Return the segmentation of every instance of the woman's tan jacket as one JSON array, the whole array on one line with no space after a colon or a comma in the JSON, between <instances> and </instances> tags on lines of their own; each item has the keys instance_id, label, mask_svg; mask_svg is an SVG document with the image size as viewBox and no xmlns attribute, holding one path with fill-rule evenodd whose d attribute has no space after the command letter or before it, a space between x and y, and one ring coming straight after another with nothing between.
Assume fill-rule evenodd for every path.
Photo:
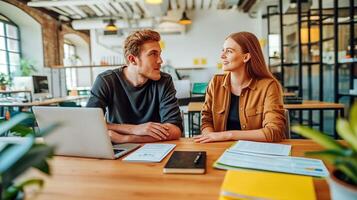
<instances>
[{"instance_id":1,"label":"woman's tan jacket","mask_svg":"<svg viewBox=\"0 0 357 200\"><path fill-rule=\"evenodd\" d=\"M272 79L260 79L262 80L251 79L247 87L243 89L239 98L239 111L238 109L240 124L242 130L249 130L262 129L267 141L270 142L278 142L285 138L285 118L283 106L283 101L281 91L277 82ZM211 126L215 132L226 130L231 95L230 86L230 73L222 75L215 75L209 84L206 94L205 101L202 111L202 123L201 130Z\"/></svg>"}]
</instances>

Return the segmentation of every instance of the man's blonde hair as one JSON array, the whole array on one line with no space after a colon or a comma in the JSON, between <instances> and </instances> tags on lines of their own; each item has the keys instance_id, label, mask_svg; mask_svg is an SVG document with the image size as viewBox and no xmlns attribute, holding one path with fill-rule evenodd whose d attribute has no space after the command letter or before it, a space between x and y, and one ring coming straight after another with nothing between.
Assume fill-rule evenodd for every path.
<instances>
[{"instance_id":1,"label":"man's blonde hair","mask_svg":"<svg viewBox=\"0 0 357 200\"><path fill-rule=\"evenodd\" d=\"M136 31L131 34L125 39L124 46L124 53L125 59L128 65L128 63L127 56L131 54L135 56L139 56L141 51L141 46L146 42L151 41L155 41L159 42L160 40L160 34L157 32L152 30L146 29L144 30L140 30Z\"/></svg>"}]
</instances>

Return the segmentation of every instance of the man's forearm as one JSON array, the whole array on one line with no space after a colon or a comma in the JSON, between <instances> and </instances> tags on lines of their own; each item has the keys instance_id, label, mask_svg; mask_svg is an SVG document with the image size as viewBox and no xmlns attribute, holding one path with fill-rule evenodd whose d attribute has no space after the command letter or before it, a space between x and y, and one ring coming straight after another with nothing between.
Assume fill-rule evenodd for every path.
<instances>
[{"instance_id":1,"label":"man's forearm","mask_svg":"<svg viewBox=\"0 0 357 200\"><path fill-rule=\"evenodd\" d=\"M112 131L111 138L112 141L116 143L139 143L154 142L159 141L172 140L179 139L181 135L181 131L176 125L170 124L165 124L168 128L169 136L165 139L160 140L150 136L144 135L145 136L138 135L124 134L116 131Z\"/></svg>"},{"instance_id":2,"label":"man's forearm","mask_svg":"<svg viewBox=\"0 0 357 200\"><path fill-rule=\"evenodd\" d=\"M130 135L134 135L133 131L132 131L135 126L137 126L138 125L124 124L107 124L107 128L110 130L112 130L121 134ZM168 127L168 130L169 134L167 139L165 140L172 140L180 138L181 134L181 130L176 125L169 123L165 123L164 125ZM148 136L147 137L151 138L153 137ZM154 138L152 138L156 141L159 141L154 139L156 138ZM139 136L142 137L144 136ZM148 142L150 142L149 140Z\"/></svg>"},{"instance_id":3,"label":"man's forearm","mask_svg":"<svg viewBox=\"0 0 357 200\"><path fill-rule=\"evenodd\" d=\"M107 124L107 128L110 130L112 130L119 133L123 134L132 135L132 130L135 125L127 124Z\"/></svg>"}]
</instances>

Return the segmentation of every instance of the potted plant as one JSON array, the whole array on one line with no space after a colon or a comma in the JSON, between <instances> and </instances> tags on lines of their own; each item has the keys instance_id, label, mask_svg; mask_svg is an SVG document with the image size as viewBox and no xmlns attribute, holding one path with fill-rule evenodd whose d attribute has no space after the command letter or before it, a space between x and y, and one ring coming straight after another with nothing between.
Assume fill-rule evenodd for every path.
<instances>
[{"instance_id":1,"label":"potted plant","mask_svg":"<svg viewBox=\"0 0 357 200\"><path fill-rule=\"evenodd\" d=\"M28 59L21 59L20 62L20 69L18 73L16 73L20 76L29 76L33 74L33 73L38 71L37 70L35 67L34 62Z\"/></svg>"},{"instance_id":2,"label":"potted plant","mask_svg":"<svg viewBox=\"0 0 357 200\"><path fill-rule=\"evenodd\" d=\"M345 140L346 144L338 142L325 134L310 128L302 126L293 126L292 130L297 133L313 140L317 143L326 148L326 150L314 152L307 152L306 155L320 158L333 165L335 169L331 172L328 182L330 187L332 199L341 200L357 199L357 103L352 106L349 121L341 118L337 120L336 129L340 137Z\"/></svg>"},{"instance_id":3,"label":"potted plant","mask_svg":"<svg viewBox=\"0 0 357 200\"><path fill-rule=\"evenodd\" d=\"M7 74L0 72L0 90L6 90L6 85L10 84L9 83L9 78Z\"/></svg>"},{"instance_id":4,"label":"potted plant","mask_svg":"<svg viewBox=\"0 0 357 200\"><path fill-rule=\"evenodd\" d=\"M24 192L24 187L30 185L36 184L42 187L44 181L40 179L34 179L26 180L21 182L13 180L28 169L32 167L36 168L46 174L50 174L50 168L47 159L52 158L54 147L39 143L36 143L33 134L29 134L27 129L23 134L27 135L26 137L13 139L14 141L7 140L3 141L0 140L0 196L2 200L22 199L25 197ZM32 116L22 113L12 118L8 121L2 121L0 124L0 135L11 130L15 130L20 133L23 129L16 126L20 123L20 122ZM51 125L46 130L42 130L40 134L44 135L50 132L59 125Z\"/></svg>"}]
</instances>

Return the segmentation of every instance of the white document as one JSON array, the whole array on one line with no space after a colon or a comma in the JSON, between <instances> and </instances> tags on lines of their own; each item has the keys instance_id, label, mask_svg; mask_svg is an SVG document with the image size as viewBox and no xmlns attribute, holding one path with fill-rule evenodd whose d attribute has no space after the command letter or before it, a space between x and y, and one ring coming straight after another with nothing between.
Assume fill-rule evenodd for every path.
<instances>
[{"instance_id":1,"label":"white document","mask_svg":"<svg viewBox=\"0 0 357 200\"><path fill-rule=\"evenodd\" d=\"M161 162L162 159L172 150L173 150L176 145L174 144L146 144L140 148L129 155L123 159L123 161L136 162Z\"/></svg>"},{"instance_id":2,"label":"white document","mask_svg":"<svg viewBox=\"0 0 357 200\"><path fill-rule=\"evenodd\" d=\"M313 176L322 177L328 177L329 173L322 161L317 159L304 158L300 157L282 156L277 156L260 154L248 153L243 153L232 151L228 149L224 153L215 163L214 167L223 169L245 168L271 171L289 173L296 174Z\"/></svg>"},{"instance_id":3,"label":"white document","mask_svg":"<svg viewBox=\"0 0 357 200\"><path fill-rule=\"evenodd\" d=\"M291 149L291 145L279 144L270 143L258 142L244 141L240 140L231 147L230 148L231 151L238 152L245 152L263 154L273 155L288 156L290 153Z\"/></svg>"}]
</instances>

